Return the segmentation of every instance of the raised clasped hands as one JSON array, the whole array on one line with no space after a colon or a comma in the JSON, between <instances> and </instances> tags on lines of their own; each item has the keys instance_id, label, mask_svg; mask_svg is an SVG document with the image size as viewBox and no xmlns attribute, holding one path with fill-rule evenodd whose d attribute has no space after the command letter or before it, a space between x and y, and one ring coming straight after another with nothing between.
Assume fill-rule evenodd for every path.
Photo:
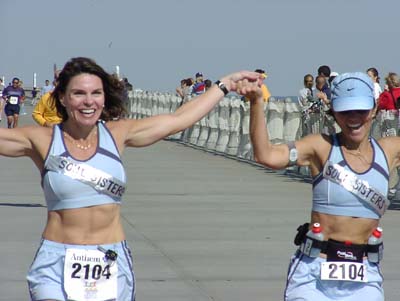
<instances>
[{"instance_id":1,"label":"raised clasped hands","mask_svg":"<svg viewBox=\"0 0 400 301\"><path fill-rule=\"evenodd\" d=\"M256 72L246 71L241 71L228 75L220 80L225 84L229 91L235 92L240 95L244 96L251 101L256 99L260 97L262 98L262 92L261 87L263 79L261 74Z\"/></svg>"}]
</instances>

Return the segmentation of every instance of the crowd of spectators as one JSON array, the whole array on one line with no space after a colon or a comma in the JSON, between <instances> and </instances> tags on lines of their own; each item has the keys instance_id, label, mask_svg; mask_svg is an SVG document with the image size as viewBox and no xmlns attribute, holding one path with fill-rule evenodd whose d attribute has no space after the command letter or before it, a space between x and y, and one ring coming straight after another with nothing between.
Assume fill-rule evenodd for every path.
<instances>
[{"instance_id":1,"label":"crowd of spectators","mask_svg":"<svg viewBox=\"0 0 400 301\"><path fill-rule=\"evenodd\" d=\"M334 120L329 118L331 95L330 87L334 78L339 75L337 72L332 72L330 66L324 65L318 68L315 80L313 74L305 74L303 81L304 86L300 89L298 99L303 111L303 119L310 119L310 115L318 114L321 124L325 124L319 130L326 131L330 134L338 129L334 125ZM374 66L365 70L374 84L374 93L377 111L376 115L378 120L383 126L381 135L388 136L398 134L397 130L393 130L393 121L389 127L387 120L398 120L400 105L400 79L397 73L393 72L389 72L385 79L385 83L382 89L378 70Z\"/></svg>"},{"instance_id":2,"label":"crowd of spectators","mask_svg":"<svg viewBox=\"0 0 400 301\"><path fill-rule=\"evenodd\" d=\"M205 79L204 81L203 75L201 72L197 72L194 78L191 77L187 78L181 80L180 85L180 86L176 88L176 93L180 98L181 96L182 102L180 103L183 103L187 101L194 96L202 94L210 87L211 87L212 83L210 79Z\"/></svg>"},{"instance_id":3,"label":"crowd of spectators","mask_svg":"<svg viewBox=\"0 0 400 301\"><path fill-rule=\"evenodd\" d=\"M203 73L197 72L194 78L191 77L180 80L180 85L176 89L176 96L177 94L182 100L181 104L187 101L192 97L203 93L212 86L212 79L204 79ZM264 101L267 102L271 96L271 94L266 84L264 82L261 87L262 89ZM256 69L255 72L262 74L264 81L267 77L267 73L262 69ZM246 101L245 97L241 98Z\"/></svg>"}]
</instances>

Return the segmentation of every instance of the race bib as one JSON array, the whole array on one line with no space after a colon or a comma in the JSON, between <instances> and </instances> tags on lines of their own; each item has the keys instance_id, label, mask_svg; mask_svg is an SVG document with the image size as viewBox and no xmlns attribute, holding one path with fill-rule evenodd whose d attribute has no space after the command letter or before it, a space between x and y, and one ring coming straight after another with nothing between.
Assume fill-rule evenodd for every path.
<instances>
[{"instance_id":1,"label":"race bib","mask_svg":"<svg viewBox=\"0 0 400 301\"><path fill-rule=\"evenodd\" d=\"M8 102L13 105L19 104L18 103L18 97L16 96L10 96Z\"/></svg>"},{"instance_id":2,"label":"race bib","mask_svg":"<svg viewBox=\"0 0 400 301\"><path fill-rule=\"evenodd\" d=\"M103 301L117 298L117 286L118 266L116 261L106 259L105 253L98 250L72 249L67 249L66 252L64 268L64 288L68 296L68 300L91 301Z\"/></svg>"},{"instance_id":3,"label":"race bib","mask_svg":"<svg viewBox=\"0 0 400 301\"><path fill-rule=\"evenodd\" d=\"M343 261L335 262L321 262L321 280L329 280L344 281L363 282L367 282L367 268L365 264L357 262L347 262Z\"/></svg>"}]
</instances>

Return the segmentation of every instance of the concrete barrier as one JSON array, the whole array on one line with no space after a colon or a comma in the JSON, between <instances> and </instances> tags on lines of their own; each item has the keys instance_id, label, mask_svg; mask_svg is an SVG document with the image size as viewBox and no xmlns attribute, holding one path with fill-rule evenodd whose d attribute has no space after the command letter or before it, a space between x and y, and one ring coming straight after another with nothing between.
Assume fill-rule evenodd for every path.
<instances>
[{"instance_id":1,"label":"concrete barrier","mask_svg":"<svg viewBox=\"0 0 400 301\"><path fill-rule=\"evenodd\" d=\"M219 102L209 114L182 133L178 133L168 138L181 141L209 151L246 160L252 161L253 157L249 126L250 112L250 103L243 101L238 95L230 95ZM312 111L305 109L298 101L298 97L271 97L265 106L266 123L271 142L277 144L293 141L311 133L330 133L340 130L331 117L322 111ZM181 105L182 101L178 96L168 93L164 93L144 91L134 91L130 96L128 107L130 109L129 116L138 119L173 112ZM379 112L372 126L371 134L376 138L392 135L398 135L400 131L399 111L391 111L389 112ZM309 176L309 168L300 168L296 171L303 176ZM392 190L399 185L397 181L391 181ZM182 102L190 101L189 97Z\"/></svg>"}]
</instances>

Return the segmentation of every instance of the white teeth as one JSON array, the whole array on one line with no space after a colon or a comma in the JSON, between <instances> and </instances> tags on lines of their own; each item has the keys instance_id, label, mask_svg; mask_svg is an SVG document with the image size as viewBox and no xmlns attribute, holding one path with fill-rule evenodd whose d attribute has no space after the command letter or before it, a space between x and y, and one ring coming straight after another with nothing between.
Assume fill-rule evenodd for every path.
<instances>
[{"instance_id":1,"label":"white teeth","mask_svg":"<svg viewBox=\"0 0 400 301\"><path fill-rule=\"evenodd\" d=\"M89 114L94 113L94 109L87 109L85 110L81 110L81 112L85 114Z\"/></svg>"},{"instance_id":2,"label":"white teeth","mask_svg":"<svg viewBox=\"0 0 400 301\"><path fill-rule=\"evenodd\" d=\"M348 125L349 128L358 128L362 125L360 124L355 124L351 125Z\"/></svg>"}]
</instances>

